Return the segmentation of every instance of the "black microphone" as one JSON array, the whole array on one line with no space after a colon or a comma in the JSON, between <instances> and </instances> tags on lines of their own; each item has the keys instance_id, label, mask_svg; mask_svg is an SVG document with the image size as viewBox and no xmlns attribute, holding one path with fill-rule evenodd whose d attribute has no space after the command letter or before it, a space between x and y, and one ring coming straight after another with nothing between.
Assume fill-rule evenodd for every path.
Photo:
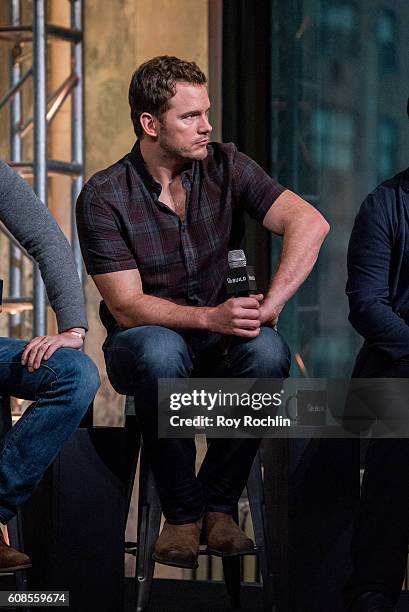
<instances>
[{"instance_id":1,"label":"black microphone","mask_svg":"<svg viewBox=\"0 0 409 612\"><path fill-rule=\"evenodd\" d=\"M228 252L228 257L229 271L226 280L226 291L229 297L247 297L252 294L257 294L257 289L255 275L253 267L247 265L246 258L243 250L232 250ZM234 336L224 336L221 341L222 354L227 355L232 343L234 340Z\"/></svg>"},{"instance_id":2,"label":"black microphone","mask_svg":"<svg viewBox=\"0 0 409 612\"><path fill-rule=\"evenodd\" d=\"M228 257L229 271L226 280L226 290L229 297L233 296L238 297L245 297L257 293L257 288L254 270L252 266L247 265L246 258L243 250L239 249L240 250L232 250L228 252Z\"/></svg>"}]
</instances>

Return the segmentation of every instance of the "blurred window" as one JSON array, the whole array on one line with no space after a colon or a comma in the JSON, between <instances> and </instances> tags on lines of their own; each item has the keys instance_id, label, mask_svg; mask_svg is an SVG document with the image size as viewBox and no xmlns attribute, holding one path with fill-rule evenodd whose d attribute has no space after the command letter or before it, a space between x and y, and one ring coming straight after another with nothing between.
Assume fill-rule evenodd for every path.
<instances>
[{"instance_id":1,"label":"blurred window","mask_svg":"<svg viewBox=\"0 0 409 612\"><path fill-rule=\"evenodd\" d=\"M398 139L398 127L395 121L389 118L381 117L379 121L378 130L378 150L377 155L378 165L377 169L379 182L383 181L393 176L398 171L397 167Z\"/></svg>"},{"instance_id":2,"label":"blurred window","mask_svg":"<svg viewBox=\"0 0 409 612\"><path fill-rule=\"evenodd\" d=\"M322 10L320 14L320 44L322 51L332 57L347 56L353 56L357 54L358 50L358 42L359 38L357 34L358 28L358 12L355 3L347 0L324 0L322 6Z\"/></svg>"},{"instance_id":3,"label":"blurred window","mask_svg":"<svg viewBox=\"0 0 409 612\"><path fill-rule=\"evenodd\" d=\"M398 26L396 17L393 11L384 8L380 13L377 20L377 32L378 55L379 69L381 73L397 69L398 32Z\"/></svg>"},{"instance_id":4,"label":"blurred window","mask_svg":"<svg viewBox=\"0 0 409 612\"><path fill-rule=\"evenodd\" d=\"M356 134L354 117L351 113L330 108L320 107L313 113L312 122L312 149L315 162L319 168L323 168L332 169L344 172L353 169L354 161L355 142Z\"/></svg>"}]
</instances>

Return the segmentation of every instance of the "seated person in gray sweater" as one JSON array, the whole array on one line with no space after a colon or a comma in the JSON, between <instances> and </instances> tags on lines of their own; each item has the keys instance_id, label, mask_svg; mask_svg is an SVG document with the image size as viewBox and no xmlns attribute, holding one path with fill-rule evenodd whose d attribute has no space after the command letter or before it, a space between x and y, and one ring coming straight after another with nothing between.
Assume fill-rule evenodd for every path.
<instances>
[{"instance_id":1,"label":"seated person in gray sweater","mask_svg":"<svg viewBox=\"0 0 409 612\"><path fill-rule=\"evenodd\" d=\"M99 387L99 374L94 364L81 350L87 326L82 289L76 270L68 242L45 206L34 194L28 185L4 162L0 161L0 221L38 263L51 305L57 317L58 334L33 338L30 342L0 336L0 396L13 396L34 401L0 442L0 526L4 526L13 516L18 508L30 497L43 474L72 432L76 429ZM30 567L31 563L28 556L6 544L2 530L0 534L0 573Z\"/></svg>"}]
</instances>

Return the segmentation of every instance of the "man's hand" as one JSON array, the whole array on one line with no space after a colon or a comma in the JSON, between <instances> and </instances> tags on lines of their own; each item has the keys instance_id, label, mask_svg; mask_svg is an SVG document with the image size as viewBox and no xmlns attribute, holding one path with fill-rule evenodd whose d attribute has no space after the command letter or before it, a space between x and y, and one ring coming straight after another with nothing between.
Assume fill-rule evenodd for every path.
<instances>
[{"instance_id":1,"label":"man's hand","mask_svg":"<svg viewBox=\"0 0 409 612\"><path fill-rule=\"evenodd\" d=\"M42 361L46 361L60 348L67 348L80 349L83 344L83 335L86 331L81 328L73 328L72 330L68 330L55 335L42 336L33 338L27 345L22 355L21 361L22 365L27 365L27 369L32 372L40 367Z\"/></svg>"},{"instance_id":2,"label":"man's hand","mask_svg":"<svg viewBox=\"0 0 409 612\"><path fill-rule=\"evenodd\" d=\"M259 308L260 318L260 323L263 324L267 323L274 327L277 324L279 316L283 307L283 305L278 306L273 304L272 302L265 298L261 303Z\"/></svg>"},{"instance_id":3,"label":"man's hand","mask_svg":"<svg viewBox=\"0 0 409 612\"><path fill-rule=\"evenodd\" d=\"M258 336L260 332L260 304L263 299L263 295L260 294L249 297L233 297L218 306L208 309L207 322L206 327L211 331L229 335L251 338Z\"/></svg>"}]
</instances>

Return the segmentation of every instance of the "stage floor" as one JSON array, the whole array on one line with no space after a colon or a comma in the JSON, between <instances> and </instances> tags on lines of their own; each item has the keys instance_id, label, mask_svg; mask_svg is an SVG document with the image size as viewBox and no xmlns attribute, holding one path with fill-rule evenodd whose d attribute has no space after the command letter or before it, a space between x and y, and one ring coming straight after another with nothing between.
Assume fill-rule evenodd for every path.
<instances>
[{"instance_id":1,"label":"stage floor","mask_svg":"<svg viewBox=\"0 0 409 612\"><path fill-rule=\"evenodd\" d=\"M192 581L165 579L154 579L153 584L151 603L148 612L181 612L185 610L191 612L223 612L232 610L225 586L223 582ZM262 588L258 586L247 585L241 588L242 612L272 612L263 607L263 599ZM132 604L133 598L134 581L130 578L125 578L125 612L134 612L135 608Z\"/></svg>"},{"instance_id":2,"label":"stage floor","mask_svg":"<svg viewBox=\"0 0 409 612\"><path fill-rule=\"evenodd\" d=\"M186 611L193 612L224 612L231 611L229 599L223 582L216 582L155 579L153 585L151 603L149 607L149 612L181 612ZM262 587L255 585L246 585L241 588L242 599L241 612L272 612L263 606L263 600ZM135 612L134 595L135 581L131 578L125 578L125 599L124 612ZM15 590L13 575L2 575L0 579L0 590ZM398 612L409 612L409 593L403 593L399 603ZM22 608L6 607L1 610L20 610ZM31 611L40 610L40 608L33 607ZM119 609L111 612L121 612L123 611Z\"/></svg>"},{"instance_id":3,"label":"stage floor","mask_svg":"<svg viewBox=\"0 0 409 612\"><path fill-rule=\"evenodd\" d=\"M151 603L149 607L149 612L181 612L185 611L204 612L224 612L232 610L226 590L223 582L215 582L155 579L153 585ZM263 607L263 599L262 588L258 586L247 585L241 588L242 598L241 612L272 612ZM130 578L125 578L125 612L134 612L135 609L132 604L133 598L134 581ZM404 592L399 603L398 612L409 612L409 594Z\"/></svg>"}]
</instances>

